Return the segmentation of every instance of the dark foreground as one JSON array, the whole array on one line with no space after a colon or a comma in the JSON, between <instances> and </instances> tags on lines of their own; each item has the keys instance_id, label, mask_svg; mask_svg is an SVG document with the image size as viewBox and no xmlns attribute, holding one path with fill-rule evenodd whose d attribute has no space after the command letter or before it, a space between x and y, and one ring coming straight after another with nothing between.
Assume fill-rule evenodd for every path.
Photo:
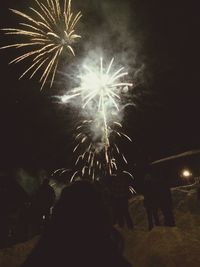
<instances>
[{"instance_id":1,"label":"dark foreground","mask_svg":"<svg viewBox=\"0 0 200 267\"><path fill-rule=\"evenodd\" d=\"M132 200L130 206L130 210L136 226L134 232L127 229L119 230L125 239L125 249L124 254L127 259L132 263L133 267L174 267L179 266L184 267L188 266L199 267L200 263L199 250L200 252L200 205L197 201L195 189L185 188L173 191L174 208L176 223L177 227L157 227L148 233L147 228L146 215L143 206L143 199L139 196ZM10 248L4 249L0 251L0 267L18 267L23 262L34 246L37 243L38 237L35 238L27 242L16 245Z\"/></svg>"}]
</instances>

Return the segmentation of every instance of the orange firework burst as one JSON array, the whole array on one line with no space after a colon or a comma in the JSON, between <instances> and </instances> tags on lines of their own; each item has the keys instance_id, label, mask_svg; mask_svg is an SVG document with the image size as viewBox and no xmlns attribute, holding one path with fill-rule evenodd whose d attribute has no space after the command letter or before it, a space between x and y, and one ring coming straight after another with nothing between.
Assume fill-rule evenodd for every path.
<instances>
[{"instance_id":1,"label":"orange firework burst","mask_svg":"<svg viewBox=\"0 0 200 267\"><path fill-rule=\"evenodd\" d=\"M82 36L76 34L75 29L81 17L81 11L74 15L71 10L71 0L65 0L63 8L60 4L59 0L48 0L44 3L35 0L38 8L29 7L33 15L28 15L20 11L13 9L9 9L14 13L24 19L24 22L20 23L20 28L8 28L2 29L8 35L15 35L26 38L26 41L23 40L16 43L1 47L1 49L10 48L14 48L18 49L23 48L27 48L27 50L9 63L17 63L29 58L32 60L31 65L29 65L20 77L21 78L27 74L29 74L29 78L32 78L38 71L42 69L42 74L39 81L42 83L41 89L44 86L48 78L51 77L51 86L53 84L60 56L65 49L75 57L75 53L73 47L73 43Z\"/></svg>"}]
</instances>

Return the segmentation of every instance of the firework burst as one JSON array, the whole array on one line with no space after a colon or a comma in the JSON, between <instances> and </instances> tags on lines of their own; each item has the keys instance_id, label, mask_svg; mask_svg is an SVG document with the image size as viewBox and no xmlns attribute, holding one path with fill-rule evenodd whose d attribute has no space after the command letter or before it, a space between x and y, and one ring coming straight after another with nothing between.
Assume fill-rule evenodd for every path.
<instances>
[{"instance_id":1,"label":"firework burst","mask_svg":"<svg viewBox=\"0 0 200 267\"><path fill-rule=\"evenodd\" d=\"M77 165L81 160L86 162L82 170L82 174L83 176L86 170L90 177L95 177L95 173L103 169L107 169L110 174L112 170L117 169L117 165L116 158L122 157L125 162L127 162L125 157L120 151L114 140L114 136L120 137L124 137L130 141L132 140L121 131L122 126L118 118L120 111L121 103L122 105L121 95L124 88L132 86L132 83L126 82L123 80L128 73L123 71L123 67L112 72L114 57L110 62L107 68L104 67L102 57L100 60L100 66L94 69L86 65L84 67L85 73L79 77L81 82L80 87L74 89L70 92L62 97L61 99L63 103L70 103L75 98L80 97L82 101L80 101L82 110L84 111L84 115L90 120L84 120L82 124L77 127L77 134L75 139L77 143L73 151L78 151L78 156L76 162ZM83 151L80 154L79 151Z\"/></svg>"},{"instance_id":2,"label":"firework burst","mask_svg":"<svg viewBox=\"0 0 200 267\"><path fill-rule=\"evenodd\" d=\"M50 76L51 78L51 85L52 87L58 65L59 59L64 50L75 56L75 53L73 47L73 43L80 37L75 31L77 24L82 16L80 12L73 14L71 10L71 0L64 0L64 4L62 7L59 0L46 0L45 3L35 0L37 8L29 7L32 15L28 15L20 11L13 9L9 9L16 15L20 16L24 21L20 23L20 28L9 28L1 29L8 35L13 35L20 36L21 40L17 43L11 44L0 48L2 49L9 48L23 49L27 50L9 63L18 63L31 57L31 63L19 78L29 74L29 78L31 78L40 70L42 70L42 74L39 81L42 83L41 87L42 89Z\"/></svg>"}]
</instances>

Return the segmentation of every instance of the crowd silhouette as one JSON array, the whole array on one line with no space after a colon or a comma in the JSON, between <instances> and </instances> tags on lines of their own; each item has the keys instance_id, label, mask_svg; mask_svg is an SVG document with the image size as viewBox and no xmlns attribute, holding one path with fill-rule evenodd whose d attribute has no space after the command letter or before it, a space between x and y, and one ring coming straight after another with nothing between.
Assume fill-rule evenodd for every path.
<instances>
[{"instance_id":1,"label":"crowd silhouette","mask_svg":"<svg viewBox=\"0 0 200 267\"><path fill-rule=\"evenodd\" d=\"M133 186L133 181L127 173L120 169L105 179L98 179L92 182L87 179L78 179L71 183L67 183L63 187L59 198L55 193L54 189L50 186L48 177L44 179L35 194L23 201L18 216L18 221L15 227L15 239L16 243L25 241L31 238L35 235L40 235L40 240L34 249L23 264L23 267L44 266L52 267L57 266L61 267L66 266L76 267L81 266L114 266L116 267L131 266L123 256L124 245L124 241L120 233L120 228L125 228L130 231L134 231L135 226L133 222L132 213L130 215L130 198L134 199L130 193L130 186ZM163 224L159 214L164 218L164 226L175 226L171 193L169 184L160 178L160 174L155 172L150 166L144 168L143 181L140 192L144 197L144 205L147 214L148 230L152 230L153 226L159 226ZM10 230L8 221L10 208L7 204L6 200L7 196L5 188L1 185L1 209L2 215L1 224L0 241L1 247L6 247L6 242Z\"/></svg>"}]
</instances>

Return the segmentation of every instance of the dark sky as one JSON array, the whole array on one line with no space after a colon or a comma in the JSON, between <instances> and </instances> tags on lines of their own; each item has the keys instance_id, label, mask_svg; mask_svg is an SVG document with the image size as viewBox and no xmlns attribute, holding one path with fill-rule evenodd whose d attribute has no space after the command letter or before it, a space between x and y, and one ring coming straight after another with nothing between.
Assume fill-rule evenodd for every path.
<instances>
[{"instance_id":1,"label":"dark sky","mask_svg":"<svg viewBox=\"0 0 200 267\"><path fill-rule=\"evenodd\" d=\"M153 160L162 157L200 147L200 129L199 125L200 105L200 93L199 86L200 82L199 57L199 38L200 20L198 4L194 1L137 0L133 1L127 0L121 1L110 0L77 1L85 16L82 23L83 37L82 43L89 43L90 45L77 48L81 55L86 53L86 49L91 49L91 43L96 46L98 41L97 36L101 39L102 29L107 29L111 37L109 47L115 45L111 24L107 28L106 23L118 19L115 24L119 26L124 15L128 24L128 35L123 38L124 45L131 49L131 40L136 39L134 64L138 65L143 64L144 68L140 82L134 90L136 107L127 110L124 124L128 134L133 138L134 142L127 152L129 159L146 155ZM8 167L30 166L35 167L56 167L68 165L71 159L73 123L76 119L74 112L63 108L53 102L51 96L62 94L58 83L51 89L46 88L40 93L40 86L36 80L17 80L24 67L22 64L8 66L8 61L18 54L13 50L2 50L0 54L1 83L0 94L0 117L1 121L0 142L1 168ZM17 18L8 11L8 7L26 10L26 1L7 0L0 3L0 27L14 26L18 23ZM8 40L1 34L1 42L4 46ZM123 47L119 45L116 50L118 54ZM116 16L116 10L121 11L120 17ZM130 52L129 62L132 60L132 53ZM108 22L104 17L110 15ZM113 7L117 7L115 11L111 12ZM92 32L96 36L94 42Z\"/></svg>"}]
</instances>

